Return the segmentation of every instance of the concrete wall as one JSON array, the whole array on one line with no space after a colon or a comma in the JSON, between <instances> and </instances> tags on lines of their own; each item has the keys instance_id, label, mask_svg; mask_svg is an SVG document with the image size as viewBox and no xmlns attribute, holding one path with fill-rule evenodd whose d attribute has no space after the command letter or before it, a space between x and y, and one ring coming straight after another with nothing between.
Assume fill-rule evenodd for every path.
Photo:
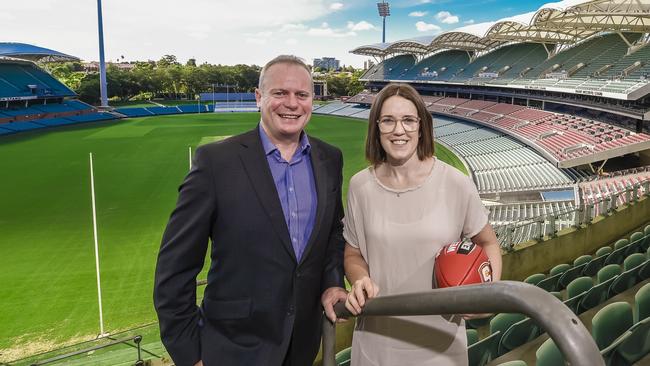
<instances>
[{"instance_id":1,"label":"concrete wall","mask_svg":"<svg viewBox=\"0 0 650 366\"><path fill-rule=\"evenodd\" d=\"M622 237L629 237L630 233L650 222L650 197L646 196L637 202L620 207L612 214L606 217L597 217L591 224L585 225L578 229L567 229L559 233L557 237L537 243L533 242L517 246L514 251L508 253L503 256L503 279L516 280L522 280L532 273L548 273L549 269L560 263L572 263L574 259L583 254L592 254L600 247L611 244Z\"/></svg>"}]
</instances>

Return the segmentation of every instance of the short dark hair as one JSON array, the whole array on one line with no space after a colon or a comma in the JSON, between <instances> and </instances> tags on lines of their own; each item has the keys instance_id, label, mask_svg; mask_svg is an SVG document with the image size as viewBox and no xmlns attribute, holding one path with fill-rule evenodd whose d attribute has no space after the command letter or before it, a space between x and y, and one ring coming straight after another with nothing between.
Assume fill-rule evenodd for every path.
<instances>
[{"instance_id":1,"label":"short dark hair","mask_svg":"<svg viewBox=\"0 0 650 366\"><path fill-rule=\"evenodd\" d=\"M420 94L411 85L400 83L391 83L384 87L376 96L370 110L365 152L366 158L371 164L376 166L386 161L386 153L380 142L380 133L377 122L380 117L381 110L385 101L392 96L400 96L412 102L415 106L417 110L418 116L421 119L419 127L419 136L417 148L417 152L419 160L434 156L433 119L431 114L426 108L426 106Z\"/></svg>"}]
</instances>

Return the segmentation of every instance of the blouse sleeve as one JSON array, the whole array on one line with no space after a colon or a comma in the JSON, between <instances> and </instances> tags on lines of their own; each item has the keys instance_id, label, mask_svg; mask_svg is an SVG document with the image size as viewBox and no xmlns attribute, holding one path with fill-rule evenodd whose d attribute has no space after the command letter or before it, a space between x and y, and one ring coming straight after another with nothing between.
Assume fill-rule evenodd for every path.
<instances>
[{"instance_id":1,"label":"blouse sleeve","mask_svg":"<svg viewBox=\"0 0 650 366\"><path fill-rule=\"evenodd\" d=\"M467 198L467 203L463 228L463 236L467 238L471 238L479 233L488 222L488 210L484 207L477 190L471 178L467 177L465 187L465 195Z\"/></svg>"},{"instance_id":2,"label":"blouse sleeve","mask_svg":"<svg viewBox=\"0 0 650 366\"><path fill-rule=\"evenodd\" d=\"M350 245L355 248L359 248L359 245L357 231L357 224L355 214L358 211L356 206L357 202L354 193L353 184L350 184L348 192L347 203L347 207L343 221L344 225L343 236L346 242Z\"/></svg>"}]
</instances>

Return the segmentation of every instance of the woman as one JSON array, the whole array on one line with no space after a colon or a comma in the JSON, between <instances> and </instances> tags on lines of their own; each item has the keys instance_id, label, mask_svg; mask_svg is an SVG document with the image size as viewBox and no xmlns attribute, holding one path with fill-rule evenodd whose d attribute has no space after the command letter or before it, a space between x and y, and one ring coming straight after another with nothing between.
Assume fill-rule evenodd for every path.
<instances>
[{"instance_id":1,"label":"woman","mask_svg":"<svg viewBox=\"0 0 650 366\"><path fill-rule=\"evenodd\" d=\"M360 314L367 298L428 290L432 288L432 275L435 255L442 246L467 237L485 250L491 262L494 280L499 280L501 273L500 249L494 233L487 220L487 214L472 180L454 168L434 157L433 120L417 90L406 84L389 84L376 97L370 112L366 151L366 157L372 166L354 175L350 183L344 233L346 241L344 266L346 275L352 286L345 305L355 315ZM442 316L432 315L408 317L358 317L353 339L352 366L379 365L467 365L466 333L461 315Z\"/></svg>"}]
</instances>

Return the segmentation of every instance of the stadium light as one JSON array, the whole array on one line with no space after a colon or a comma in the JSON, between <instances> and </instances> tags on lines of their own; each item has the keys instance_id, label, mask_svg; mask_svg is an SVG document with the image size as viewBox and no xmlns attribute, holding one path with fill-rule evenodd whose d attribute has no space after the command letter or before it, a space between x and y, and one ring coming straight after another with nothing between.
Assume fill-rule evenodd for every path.
<instances>
[{"instance_id":1,"label":"stadium light","mask_svg":"<svg viewBox=\"0 0 650 366\"><path fill-rule=\"evenodd\" d=\"M378 12L379 14L382 18L383 25L382 38L382 43L385 43L386 25L386 17L390 16L390 7L388 2L384 1L380 2L382 3L377 3Z\"/></svg>"},{"instance_id":2,"label":"stadium light","mask_svg":"<svg viewBox=\"0 0 650 366\"><path fill-rule=\"evenodd\" d=\"M98 24L99 50L100 74L100 85L101 107L108 107L107 92L106 69L104 54L103 29L102 8L101 4L101 0L97 0Z\"/></svg>"}]
</instances>

